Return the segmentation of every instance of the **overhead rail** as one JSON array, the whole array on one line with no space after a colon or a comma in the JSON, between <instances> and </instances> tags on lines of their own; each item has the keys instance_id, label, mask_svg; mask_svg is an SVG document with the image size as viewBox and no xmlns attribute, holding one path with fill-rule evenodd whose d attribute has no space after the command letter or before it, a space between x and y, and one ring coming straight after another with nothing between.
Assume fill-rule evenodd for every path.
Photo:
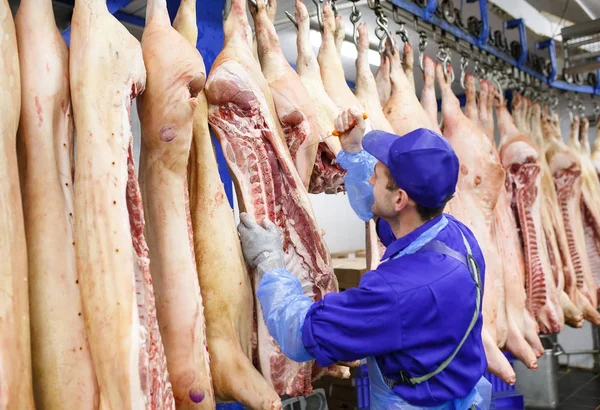
<instances>
[{"instance_id":1,"label":"overhead rail","mask_svg":"<svg viewBox=\"0 0 600 410\"><path fill-rule=\"evenodd\" d=\"M438 8L438 0L367 0L370 9L381 7L392 13L395 23L400 24L413 21L418 32L424 34L447 47L452 48L460 54L479 61L494 68L502 63L509 72L514 73L514 69L520 71L520 77L530 77L526 80L533 85L545 85L558 90L600 95L600 87L597 83L593 85L576 84L562 80L557 80L557 66L555 45L554 40L544 40L535 44L535 50L548 49L548 65L545 59L535 55L528 56L527 38L525 24L521 18L505 22L505 30L517 29L519 33L519 41L508 44L503 34L498 30L490 34L487 5L487 0L468 0L468 4L479 1L479 19L471 16L465 26L457 17L458 9L454 9L451 1L443 0ZM595 75L600 80L600 72Z\"/></svg>"}]
</instances>

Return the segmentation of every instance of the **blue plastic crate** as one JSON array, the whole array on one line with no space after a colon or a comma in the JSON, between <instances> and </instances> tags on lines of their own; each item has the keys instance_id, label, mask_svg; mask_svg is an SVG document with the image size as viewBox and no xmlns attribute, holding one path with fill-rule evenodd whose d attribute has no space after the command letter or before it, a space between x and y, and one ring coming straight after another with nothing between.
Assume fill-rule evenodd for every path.
<instances>
[{"instance_id":1,"label":"blue plastic crate","mask_svg":"<svg viewBox=\"0 0 600 410\"><path fill-rule=\"evenodd\" d=\"M368 368L366 364L362 364L359 368L359 372L355 378L355 386L357 393L357 405L359 410L368 410L370 407L370 391L368 373Z\"/></svg>"},{"instance_id":2,"label":"blue plastic crate","mask_svg":"<svg viewBox=\"0 0 600 410\"><path fill-rule=\"evenodd\" d=\"M217 404L216 407L217 410L244 410L245 408L243 404L239 403L229 403L225 404Z\"/></svg>"}]
</instances>

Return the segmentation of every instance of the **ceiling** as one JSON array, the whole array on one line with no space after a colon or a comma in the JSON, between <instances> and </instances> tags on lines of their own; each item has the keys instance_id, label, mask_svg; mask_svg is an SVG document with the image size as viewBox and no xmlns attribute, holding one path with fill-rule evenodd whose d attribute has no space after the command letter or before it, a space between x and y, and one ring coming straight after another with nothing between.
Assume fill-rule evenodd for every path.
<instances>
[{"instance_id":1,"label":"ceiling","mask_svg":"<svg viewBox=\"0 0 600 410\"><path fill-rule=\"evenodd\" d=\"M600 1L596 0L527 0L527 2L541 12L549 13L570 22L579 23L595 19L600 17ZM70 12L72 9L73 0L53 0L53 3L59 28L68 27L70 19ZM119 11L144 19L147 0L132 0L130 4ZM295 0L278 0L278 6L277 19L285 18L284 11L294 9ZM9 0L13 13L15 12L21 0ZM314 8L312 2L305 0L305 3L309 9ZM461 0L453 0L455 6L460 7ZM501 0L502 3L510 4L511 0ZM338 0L338 4L342 4L348 2L345 0Z\"/></svg>"},{"instance_id":2,"label":"ceiling","mask_svg":"<svg viewBox=\"0 0 600 410\"><path fill-rule=\"evenodd\" d=\"M553 17L556 22L560 21L564 24L582 23L600 17L600 0L527 0L527 2L537 10ZM296 57L296 31L294 27L287 19L284 13L289 10L294 15L295 5L295 0L278 0L276 20L276 25L284 53L288 60L294 64ZM513 17L505 15L517 0L488 0L490 31L501 30L503 22ZM72 10L73 0L53 0L55 15L59 29L64 30L69 27ZM122 14L144 19L147 0L132 0L130 4L120 10ZM366 21L372 40L373 49L378 39L374 36L375 22L375 15L366 5L366 1L362 0L360 9L362 13L362 21ZM457 8L462 7L463 20L466 24L468 16L479 16L479 6L477 2L472 3L462 0L451 0ZM347 0L337 0L337 4L346 24L346 31L349 37L352 31L352 27L349 19L351 9ZM351 56L342 59L347 79L351 80L355 79L355 58ZM410 42L415 48L418 43L418 35L412 23L407 24ZM122 23L140 40L143 32L143 27L124 22ZM527 36L530 46L543 39L532 32L528 30ZM426 54L434 57L437 52L437 45L430 39ZM518 40L518 30L505 30L507 41ZM460 55L453 53L452 60L458 80ZM310 12L314 16L316 8L313 1L303 0ZM8 0L14 13L18 7L19 0ZM398 28L393 21L392 16L388 15L391 32ZM463 92L459 81L455 81L454 85L457 92ZM421 75L415 75L418 90L422 82ZM562 52L559 45L557 52L559 59L559 73L561 68L560 59ZM313 44L313 50L318 51L318 32L317 37L317 43ZM377 67L377 61L371 66L374 72ZM313 26L317 25L317 18L313 17ZM504 13L497 5L504 6ZM197 4L203 4L201 0Z\"/></svg>"}]
</instances>

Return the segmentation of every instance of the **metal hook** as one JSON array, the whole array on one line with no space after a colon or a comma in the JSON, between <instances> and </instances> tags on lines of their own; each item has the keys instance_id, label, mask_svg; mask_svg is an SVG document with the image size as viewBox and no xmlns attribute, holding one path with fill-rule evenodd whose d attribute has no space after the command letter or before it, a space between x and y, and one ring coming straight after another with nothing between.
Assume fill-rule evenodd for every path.
<instances>
[{"instance_id":1,"label":"metal hook","mask_svg":"<svg viewBox=\"0 0 600 410\"><path fill-rule=\"evenodd\" d=\"M409 44L409 41L408 32L404 26L404 23L402 22L400 23L398 23L400 27L396 32L397 35L399 35L403 42L403 43L408 44Z\"/></svg>"},{"instance_id":2,"label":"metal hook","mask_svg":"<svg viewBox=\"0 0 600 410\"><path fill-rule=\"evenodd\" d=\"M445 80L447 80L448 66L451 62L451 55L449 49L445 45L441 44L438 51L437 58L442 64L444 75ZM450 71L451 74L450 79L450 83L453 83L455 76L454 71L450 65L451 70Z\"/></svg>"},{"instance_id":3,"label":"metal hook","mask_svg":"<svg viewBox=\"0 0 600 410\"><path fill-rule=\"evenodd\" d=\"M503 91L502 90L502 86L500 82L500 73L495 69L494 68L491 72L490 71L486 77L486 78L494 87L499 94L502 95Z\"/></svg>"},{"instance_id":4,"label":"metal hook","mask_svg":"<svg viewBox=\"0 0 600 410\"><path fill-rule=\"evenodd\" d=\"M258 6L256 0L248 0L248 1L253 7L258 8Z\"/></svg>"},{"instance_id":5,"label":"metal hook","mask_svg":"<svg viewBox=\"0 0 600 410\"><path fill-rule=\"evenodd\" d=\"M385 49L385 44L386 36L390 43L390 44L394 45L394 40L388 28L387 24L388 22L386 18L381 5L377 3L375 13L377 18L376 22L378 27L374 30L376 35L380 40L379 47L379 51L381 55Z\"/></svg>"},{"instance_id":6,"label":"metal hook","mask_svg":"<svg viewBox=\"0 0 600 410\"><path fill-rule=\"evenodd\" d=\"M419 48L418 46L419 54L419 66L422 72L424 72L424 57L425 53L424 52L427 46L427 38L425 32L421 31L419 34Z\"/></svg>"},{"instance_id":7,"label":"metal hook","mask_svg":"<svg viewBox=\"0 0 600 410\"><path fill-rule=\"evenodd\" d=\"M313 0L313 2L317 8L317 17L319 26L319 30L322 31L323 30L323 26L321 5L323 2L323 0Z\"/></svg>"},{"instance_id":8,"label":"metal hook","mask_svg":"<svg viewBox=\"0 0 600 410\"><path fill-rule=\"evenodd\" d=\"M482 78L481 77L481 71L480 62L479 60L475 60L473 70L473 75L478 79Z\"/></svg>"},{"instance_id":9,"label":"metal hook","mask_svg":"<svg viewBox=\"0 0 600 410\"><path fill-rule=\"evenodd\" d=\"M333 11L335 16L338 16L338 11L336 3L336 0L330 0L330 2L332 10Z\"/></svg>"},{"instance_id":10,"label":"metal hook","mask_svg":"<svg viewBox=\"0 0 600 410\"><path fill-rule=\"evenodd\" d=\"M460 69L461 74L460 77L460 83L463 89L465 89L465 87L466 67L468 66L468 60L467 58L465 55L461 56Z\"/></svg>"},{"instance_id":11,"label":"metal hook","mask_svg":"<svg viewBox=\"0 0 600 410\"><path fill-rule=\"evenodd\" d=\"M358 24L361 18L362 18L362 14L358 9L356 3L359 0L349 0L352 1L352 11L350 16L350 20L353 25L353 40L356 47L358 47Z\"/></svg>"},{"instance_id":12,"label":"metal hook","mask_svg":"<svg viewBox=\"0 0 600 410\"><path fill-rule=\"evenodd\" d=\"M298 23L294 17L287 11L285 11L285 14L292 23L293 23L297 30L299 29Z\"/></svg>"}]
</instances>

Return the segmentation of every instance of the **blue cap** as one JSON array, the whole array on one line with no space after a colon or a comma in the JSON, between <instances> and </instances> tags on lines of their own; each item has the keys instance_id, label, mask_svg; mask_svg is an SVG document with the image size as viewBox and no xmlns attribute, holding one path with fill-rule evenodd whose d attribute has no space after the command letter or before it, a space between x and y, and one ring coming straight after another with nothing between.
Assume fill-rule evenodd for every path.
<instances>
[{"instance_id":1,"label":"blue cap","mask_svg":"<svg viewBox=\"0 0 600 410\"><path fill-rule=\"evenodd\" d=\"M446 139L434 131L423 128L419 128L401 137L381 130L375 130L366 134L362 141L363 148L381 162L387 166L397 185L407 193L410 198L418 204L428 208L435 208L442 207L455 191L459 172L459 161L453 149Z\"/></svg>"}]
</instances>

